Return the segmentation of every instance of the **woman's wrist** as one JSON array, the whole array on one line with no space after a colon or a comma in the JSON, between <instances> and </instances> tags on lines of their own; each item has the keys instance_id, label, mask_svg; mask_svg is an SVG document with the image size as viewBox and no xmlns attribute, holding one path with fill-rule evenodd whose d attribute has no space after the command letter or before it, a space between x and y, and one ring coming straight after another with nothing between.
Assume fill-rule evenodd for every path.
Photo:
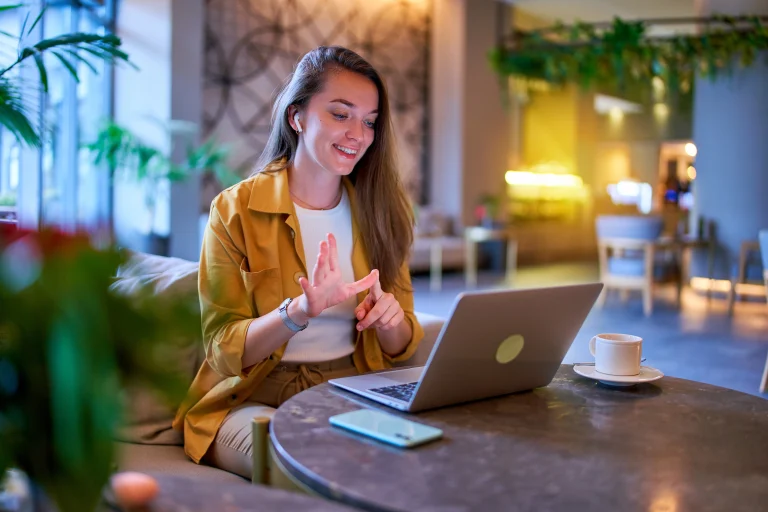
<instances>
[{"instance_id":1,"label":"woman's wrist","mask_svg":"<svg viewBox=\"0 0 768 512\"><path fill-rule=\"evenodd\" d=\"M302 308L302 304L301 303L305 295L301 295L292 301L289 305L287 309L287 313L289 318L295 323L299 325L305 325L310 319L309 315L306 314Z\"/></svg>"},{"instance_id":2,"label":"woman's wrist","mask_svg":"<svg viewBox=\"0 0 768 512\"><path fill-rule=\"evenodd\" d=\"M386 330L376 329L377 337L383 352L392 357L396 356L403 352L412 338L412 331L410 323L404 318L399 325L392 329Z\"/></svg>"}]
</instances>

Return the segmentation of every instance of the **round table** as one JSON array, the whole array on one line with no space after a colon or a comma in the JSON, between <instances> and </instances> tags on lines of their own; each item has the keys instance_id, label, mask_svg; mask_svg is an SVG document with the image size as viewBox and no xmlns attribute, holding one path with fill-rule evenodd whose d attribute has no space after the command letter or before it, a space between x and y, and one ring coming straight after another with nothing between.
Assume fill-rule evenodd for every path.
<instances>
[{"instance_id":1,"label":"round table","mask_svg":"<svg viewBox=\"0 0 768 512\"><path fill-rule=\"evenodd\" d=\"M768 400L715 386L670 377L629 388L610 388L576 375L570 366L562 366L550 386L522 393L409 415L324 384L304 391L280 406L272 421L272 440L276 455L291 475L319 494L369 510L446 511L483 510L604 510L676 512L687 511L753 511L768 508ZM329 426L329 416L363 408L376 408L443 429L444 439L413 449L400 449Z\"/></svg>"},{"instance_id":2,"label":"round table","mask_svg":"<svg viewBox=\"0 0 768 512\"><path fill-rule=\"evenodd\" d=\"M191 512L195 511L206 512L212 511L247 512L256 510L293 512L308 510L319 512L353 512L351 508L330 501L260 485L253 485L243 479L243 484L235 483L210 482L203 479L194 479L183 477L152 474L157 479L161 492L144 512ZM123 509L109 504L115 502L112 492L107 490L98 512L108 512Z\"/></svg>"}]
</instances>

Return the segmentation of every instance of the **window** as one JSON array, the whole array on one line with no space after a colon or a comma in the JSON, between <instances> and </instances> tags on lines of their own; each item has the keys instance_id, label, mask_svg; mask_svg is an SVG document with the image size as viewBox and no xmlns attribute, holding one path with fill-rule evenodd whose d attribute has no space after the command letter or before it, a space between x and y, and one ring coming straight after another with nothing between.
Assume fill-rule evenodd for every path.
<instances>
[{"instance_id":1,"label":"window","mask_svg":"<svg viewBox=\"0 0 768 512\"><path fill-rule=\"evenodd\" d=\"M14 137L0 126L0 219L16 219L16 211L17 195L19 180L19 170L20 148ZM0 12L0 31L15 36L19 33L20 27L18 16L11 11L9 12ZM15 57L11 49L5 46L0 46L0 61L3 67ZM7 42L13 40L1 35ZM9 74L18 74L13 69Z\"/></svg>"},{"instance_id":2,"label":"window","mask_svg":"<svg viewBox=\"0 0 768 512\"><path fill-rule=\"evenodd\" d=\"M80 227L91 228L108 222L110 217L110 187L107 169L95 168L83 145L94 140L99 126L110 113L112 90L110 66L98 60L88 59L98 71L96 75L82 62L78 66L79 83L75 81L55 56L45 55L49 87L48 93L32 100L41 114L43 141L42 148L33 150L17 147L12 138L0 131L0 205L7 194L8 202L15 202L20 221L24 226L54 225L66 229ZM84 32L104 34L113 27L114 11L114 0L39 0L30 3L33 18L44 7L46 12L30 38L30 42L67 33ZM17 34L26 10L20 9L7 13L4 27L14 25ZM33 77L37 83L36 69L26 70Z\"/></svg>"}]
</instances>

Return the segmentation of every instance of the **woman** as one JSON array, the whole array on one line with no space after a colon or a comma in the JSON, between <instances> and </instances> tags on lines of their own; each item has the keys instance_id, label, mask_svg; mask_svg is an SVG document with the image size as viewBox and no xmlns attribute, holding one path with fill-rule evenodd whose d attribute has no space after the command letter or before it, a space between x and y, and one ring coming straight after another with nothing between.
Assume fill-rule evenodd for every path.
<instances>
[{"instance_id":1,"label":"woman","mask_svg":"<svg viewBox=\"0 0 768 512\"><path fill-rule=\"evenodd\" d=\"M319 47L304 56L274 105L272 131L255 174L221 193L212 204L201 255L199 285L206 359L192 385L187 399L178 412L174 427L184 428L186 453L197 462L202 461L248 478L251 473L251 418L278 406L295 393L326 380L389 367L391 363L411 357L424 333L415 318L407 259L412 239L413 216L395 165L394 142L387 91L378 73L356 53L340 47Z\"/></svg>"}]
</instances>

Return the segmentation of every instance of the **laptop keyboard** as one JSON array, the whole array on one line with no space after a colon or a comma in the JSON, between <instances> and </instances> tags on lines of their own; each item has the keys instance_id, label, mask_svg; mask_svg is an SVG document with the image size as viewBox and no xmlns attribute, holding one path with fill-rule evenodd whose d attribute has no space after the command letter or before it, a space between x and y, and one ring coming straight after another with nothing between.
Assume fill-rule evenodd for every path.
<instances>
[{"instance_id":1,"label":"laptop keyboard","mask_svg":"<svg viewBox=\"0 0 768 512\"><path fill-rule=\"evenodd\" d=\"M407 383L371 389L369 391L406 402L410 401L416 386L418 382Z\"/></svg>"}]
</instances>

